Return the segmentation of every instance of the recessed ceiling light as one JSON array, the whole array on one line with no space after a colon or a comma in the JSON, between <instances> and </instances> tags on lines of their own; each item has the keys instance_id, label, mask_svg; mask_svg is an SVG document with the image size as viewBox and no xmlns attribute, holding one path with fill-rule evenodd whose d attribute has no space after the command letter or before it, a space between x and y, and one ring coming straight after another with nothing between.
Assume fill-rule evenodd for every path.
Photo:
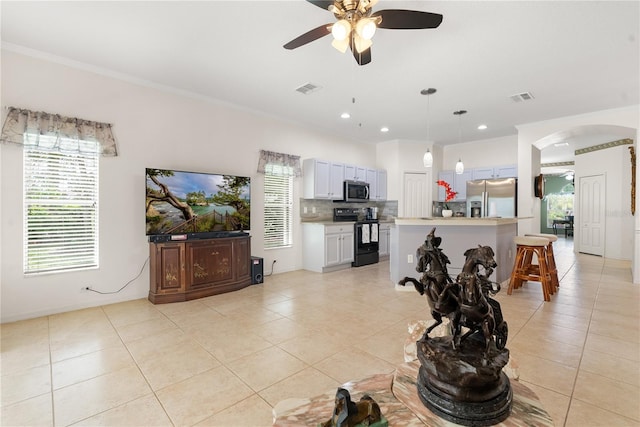
<instances>
[{"instance_id":1,"label":"recessed ceiling light","mask_svg":"<svg viewBox=\"0 0 640 427\"><path fill-rule=\"evenodd\" d=\"M389 128L387 127L383 127L379 130L382 132L388 132L389 130Z\"/></svg>"},{"instance_id":2,"label":"recessed ceiling light","mask_svg":"<svg viewBox=\"0 0 640 427\"><path fill-rule=\"evenodd\" d=\"M569 142L562 142L558 143L554 143L555 148L556 147L561 147L570 145L567 143Z\"/></svg>"},{"instance_id":3,"label":"recessed ceiling light","mask_svg":"<svg viewBox=\"0 0 640 427\"><path fill-rule=\"evenodd\" d=\"M487 129L487 125L483 124L480 125L476 128L479 130L483 130Z\"/></svg>"},{"instance_id":4,"label":"recessed ceiling light","mask_svg":"<svg viewBox=\"0 0 640 427\"><path fill-rule=\"evenodd\" d=\"M347 119L351 117L349 113L347 112L345 112L341 114L341 118L346 119Z\"/></svg>"}]
</instances>

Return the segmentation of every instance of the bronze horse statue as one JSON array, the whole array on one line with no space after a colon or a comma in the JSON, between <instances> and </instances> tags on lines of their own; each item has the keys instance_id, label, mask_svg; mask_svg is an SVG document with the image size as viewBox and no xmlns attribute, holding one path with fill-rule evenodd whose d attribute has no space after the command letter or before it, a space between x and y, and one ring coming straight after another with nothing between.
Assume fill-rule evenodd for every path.
<instances>
[{"instance_id":1,"label":"bronze horse statue","mask_svg":"<svg viewBox=\"0 0 640 427\"><path fill-rule=\"evenodd\" d=\"M413 278L406 277L398 282L404 287L407 282L413 283L416 290L422 295L426 295L430 310L435 323L428 327L423 336L425 339L431 331L443 322L443 316L449 317L452 326L457 325L459 315L458 306L458 302L451 293L447 292L443 294L443 290L448 286L454 284L448 273L446 264L451 262L439 247L441 243L441 238L435 236L435 226L426 237L425 242L417 249L416 253L417 263L416 270L423 274L420 281Z\"/></svg>"},{"instance_id":2,"label":"bronze horse statue","mask_svg":"<svg viewBox=\"0 0 640 427\"><path fill-rule=\"evenodd\" d=\"M495 255L491 247L478 245L478 248L469 249L464 253L466 260L461 272L457 277L456 282L446 286L441 295L443 302L450 296L444 294L451 294L458 304L459 316L459 324L454 329L453 345L455 349L466 338L473 333L481 332L485 342L485 353L488 352L494 335L496 336L495 342L498 349L505 348L508 331L507 324L503 320L499 303L488 295L494 293L492 285L488 278L497 264L494 257ZM461 326L470 329L464 335L460 336ZM479 268L481 265L485 270L485 274L480 274ZM440 303L440 299L436 303L436 308Z\"/></svg>"}]
</instances>

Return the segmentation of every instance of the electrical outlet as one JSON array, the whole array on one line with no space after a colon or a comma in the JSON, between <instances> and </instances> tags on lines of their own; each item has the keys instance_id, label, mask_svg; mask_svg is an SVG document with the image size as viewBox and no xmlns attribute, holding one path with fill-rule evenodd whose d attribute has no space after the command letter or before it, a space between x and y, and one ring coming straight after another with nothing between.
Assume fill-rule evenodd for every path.
<instances>
[{"instance_id":1,"label":"electrical outlet","mask_svg":"<svg viewBox=\"0 0 640 427\"><path fill-rule=\"evenodd\" d=\"M303 213L306 214L308 213L308 209L305 205L303 208Z\"/></svg>"},{"instance_id":2,"label":"electrical outlet","mask_svg":"<svg viewBox=\"0 0 640 427\"><path fill-rule=\"evenodd\" d=\"M512 257L512 251L513 250L509 249L508 254L508 258L511 259Z\"/></svg>"},{"instance_id":3,"label":"electrical outlet","mask_svg":"<svg viewBox=\"0 0 640 427\"><path fill-rule=\"evenodd\" d=\"M413 254L408 254L407 258L407 262L411 264L412 262L413 264Z\"/></svg>"}]
</instances>

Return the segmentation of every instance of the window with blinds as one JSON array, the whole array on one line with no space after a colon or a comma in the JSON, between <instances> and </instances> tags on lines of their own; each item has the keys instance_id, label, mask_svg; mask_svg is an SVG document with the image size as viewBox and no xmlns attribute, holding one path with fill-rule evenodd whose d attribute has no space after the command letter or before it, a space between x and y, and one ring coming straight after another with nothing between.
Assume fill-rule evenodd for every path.
<instances>
[{"instance_id":1,"label":"window with blinds","mask_svg":"<svg viewBox=\"0 0 640 427\"><path fill-rule=\"evenodd\" d=\"M69 153L45 150L35 147L25 147L23 171L24 211L24 274L58 272L98 267L98 143L96 143L94 152Z\"/></svg>"},{"instance_id":2,"label":"window with blinds","mask_svg":"<svg viewBox=\"0 0 640 427\"><path fill-rule=\"evenodd\" d=\"M293 180L290 168L286 166L274 165L269 164L265 166L264 201L264 249L290 247L292 243L293 209Z\"/></svg>"}]
</instances>

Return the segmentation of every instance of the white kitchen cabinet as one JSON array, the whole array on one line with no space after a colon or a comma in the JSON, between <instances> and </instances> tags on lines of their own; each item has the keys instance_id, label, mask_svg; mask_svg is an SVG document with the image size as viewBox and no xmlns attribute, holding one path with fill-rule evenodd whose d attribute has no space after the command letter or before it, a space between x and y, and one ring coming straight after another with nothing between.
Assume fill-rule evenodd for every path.
<instances>
[{"instance_id":1,"label":"white kitchen cabinet","mask_svg":"<svg viewBox=\"0 0 640 427\"><path fill-rule=\"evenodd\" d=\"M492 179L494 174L494 169L492 168L474 168L472 171L472 178L473 180L482 179Z\"/></svg>"},{"instance_id":2,"label":"white kitchen cabinet","mask_svg":"<svg viewBox=\"0 0 640 427\"><path fill-rule=\"evenodd\" d=\"M382 201L387 199L387 174L386 170L369 169L359 166L316 159L305 159L303 163L303 197L306 199L317 199L340 200L343 198L343 185L345 180L350 180L361 181L369 183L370 195L370 199Z\"/></svg>"},{"instance_id":3,"label":"white kitchen cabinet","mask_svg":"<svg viewBox=\"0 0 640 427\"><path fill-rule=\"evenodd\" d=\"M447 182L450 185L452 190L458 193L453 201L464 201L466 198L466 182L472 179L472 171L465 171L461 174L456 174L455 171L440 171L437 179ZM438 200L444 202L446 197L446 192L444 187L438 185Z\"/></svg>"},{"instance_id":4,"label":"white kitchen cabinet","mask_svg":"<svg viewBox=\"0 0 640 427\"><path fill-rule=\"evenodd\" d=\"M332 162L330 165L329 183L329 199L336 200L343 199L343 195L344 173L344 165L340 163L336 163Z\"/></svg>"},{"instance_id":5,"label":"white kitchen cabinet","mask_svg":"<svg viewBox=\"0 0 640 427\"><path fill-rule=\"evenodd\" d=\"M386 223L379 223L379 257L385 257L390 255L390 224Z\"/></svg>"},{"instance_id":6,"label":"white kitchen cabinet","mask_svg":"<svg viewBox=\"0 0 640 427\"><path fill-rule=\"evenodd\" d=\"M354 259L354 222L346 222L342 224L303 223L303 268L307 270L318 272L325 272L350 267Z\"/></svg>"},{"instance_id":7,"label":"white kitchen cabinet","mask_svg":"<svg viewBox=\"0 0 640 427\"><path fill-rule=\"evenodd\" d=\"M465 171L461 174L455 174L454 181L454 191L459 192L454 200L457 201L462 201L466 200L466 185L467 181L472 180L472 171Z\"/></svg>"},{"instance_id":8,"label":"white kitchen cabinet","mask_svg":"<svg viewBox=\"0 0 640 427\"><path fill-rule=\"evenodd\" d=\"M473 168L473 179L485 179L504 178L517 177L517 165L504 165L506 166L501 166L481 168Z\"/></svg>"},{"instance_id":9,"label":"white kitchen cabinet","mask_svg":"<svg viewBox=\"0 0 640 427\"><path fill-rule=\"evenodd\" d=\"M387 200L387 170L377 170L376 174L377 178L375 196L374 200L382 201Z\"/></svg>"},{"instance_id":10,"label":"white kitchen cabinet","mask_svg":"<svg viewBox=\"0 0 640 427\"><path fill-rule=\"evenodd\" d=\"M495 173L495 177L498 178L508 178L512 177L517 178L518 174L517 173L517 166L515 165L509 165L505 166L494 167Z\"/></svg>"},{"instance_id":11,"label":"white kitchen cabinet","mask_svg":"<svg viewBox=\"0 0 640 427\"><path fill-rule=\"evenodd\" d=\"M351 263L354 259L354 239L353 224L350 231L331 231L330 229L336 227L326 227L325 232L325 260L324 267L328 267L343 264Z\"/></svg>"},{"instance_id":12,"label":"white kitchen cabinet","mask_svg":"<svg viewBox=\"0 0 640 427\"><path fill-rule=\"evenodd\" d=\"M387 174L386 170L366 169L366 182L369 183L370 196L370 200L382 201L387 200Z\"/></svg>"},{"instance_id":13,"label":"white kitchen cabinet","mask_svg":"<svg viewBox=\"0 0 640 427\"><path fill-rule=\"evenodd\" d=\"M377 170L373 169L367 169L366 172L366 180L365 180L369 185L369 192L370 190L369 196L370 200L375 200L375 196L377 193Z\"/></svg>"},{"instance_id":14,"label":"white kitchen cabinet","mask_svg":"<svg viewBox=\"0 0 640 427\"><path fill-rule=\"evenodd\" d=\"M337 200L342 199L343 195L344 169L344 165L341 163L327 161L316 159L305 159L303 163L303 176L304 198L311 199L322 199Z\"/></svg>"},{"instance_id":15,"label":"white kitchen cabinet","mask_svg":"<svg viewBox=\"0 0 640 427\"><path fill-rule=\"evenodd\" d=\"M364 167L353 165L345 164L344 167L345 170L344 175L345 173L344 179L347 180L362 181L366 181L366 168Z\"/></svg>"}]
</instances>

